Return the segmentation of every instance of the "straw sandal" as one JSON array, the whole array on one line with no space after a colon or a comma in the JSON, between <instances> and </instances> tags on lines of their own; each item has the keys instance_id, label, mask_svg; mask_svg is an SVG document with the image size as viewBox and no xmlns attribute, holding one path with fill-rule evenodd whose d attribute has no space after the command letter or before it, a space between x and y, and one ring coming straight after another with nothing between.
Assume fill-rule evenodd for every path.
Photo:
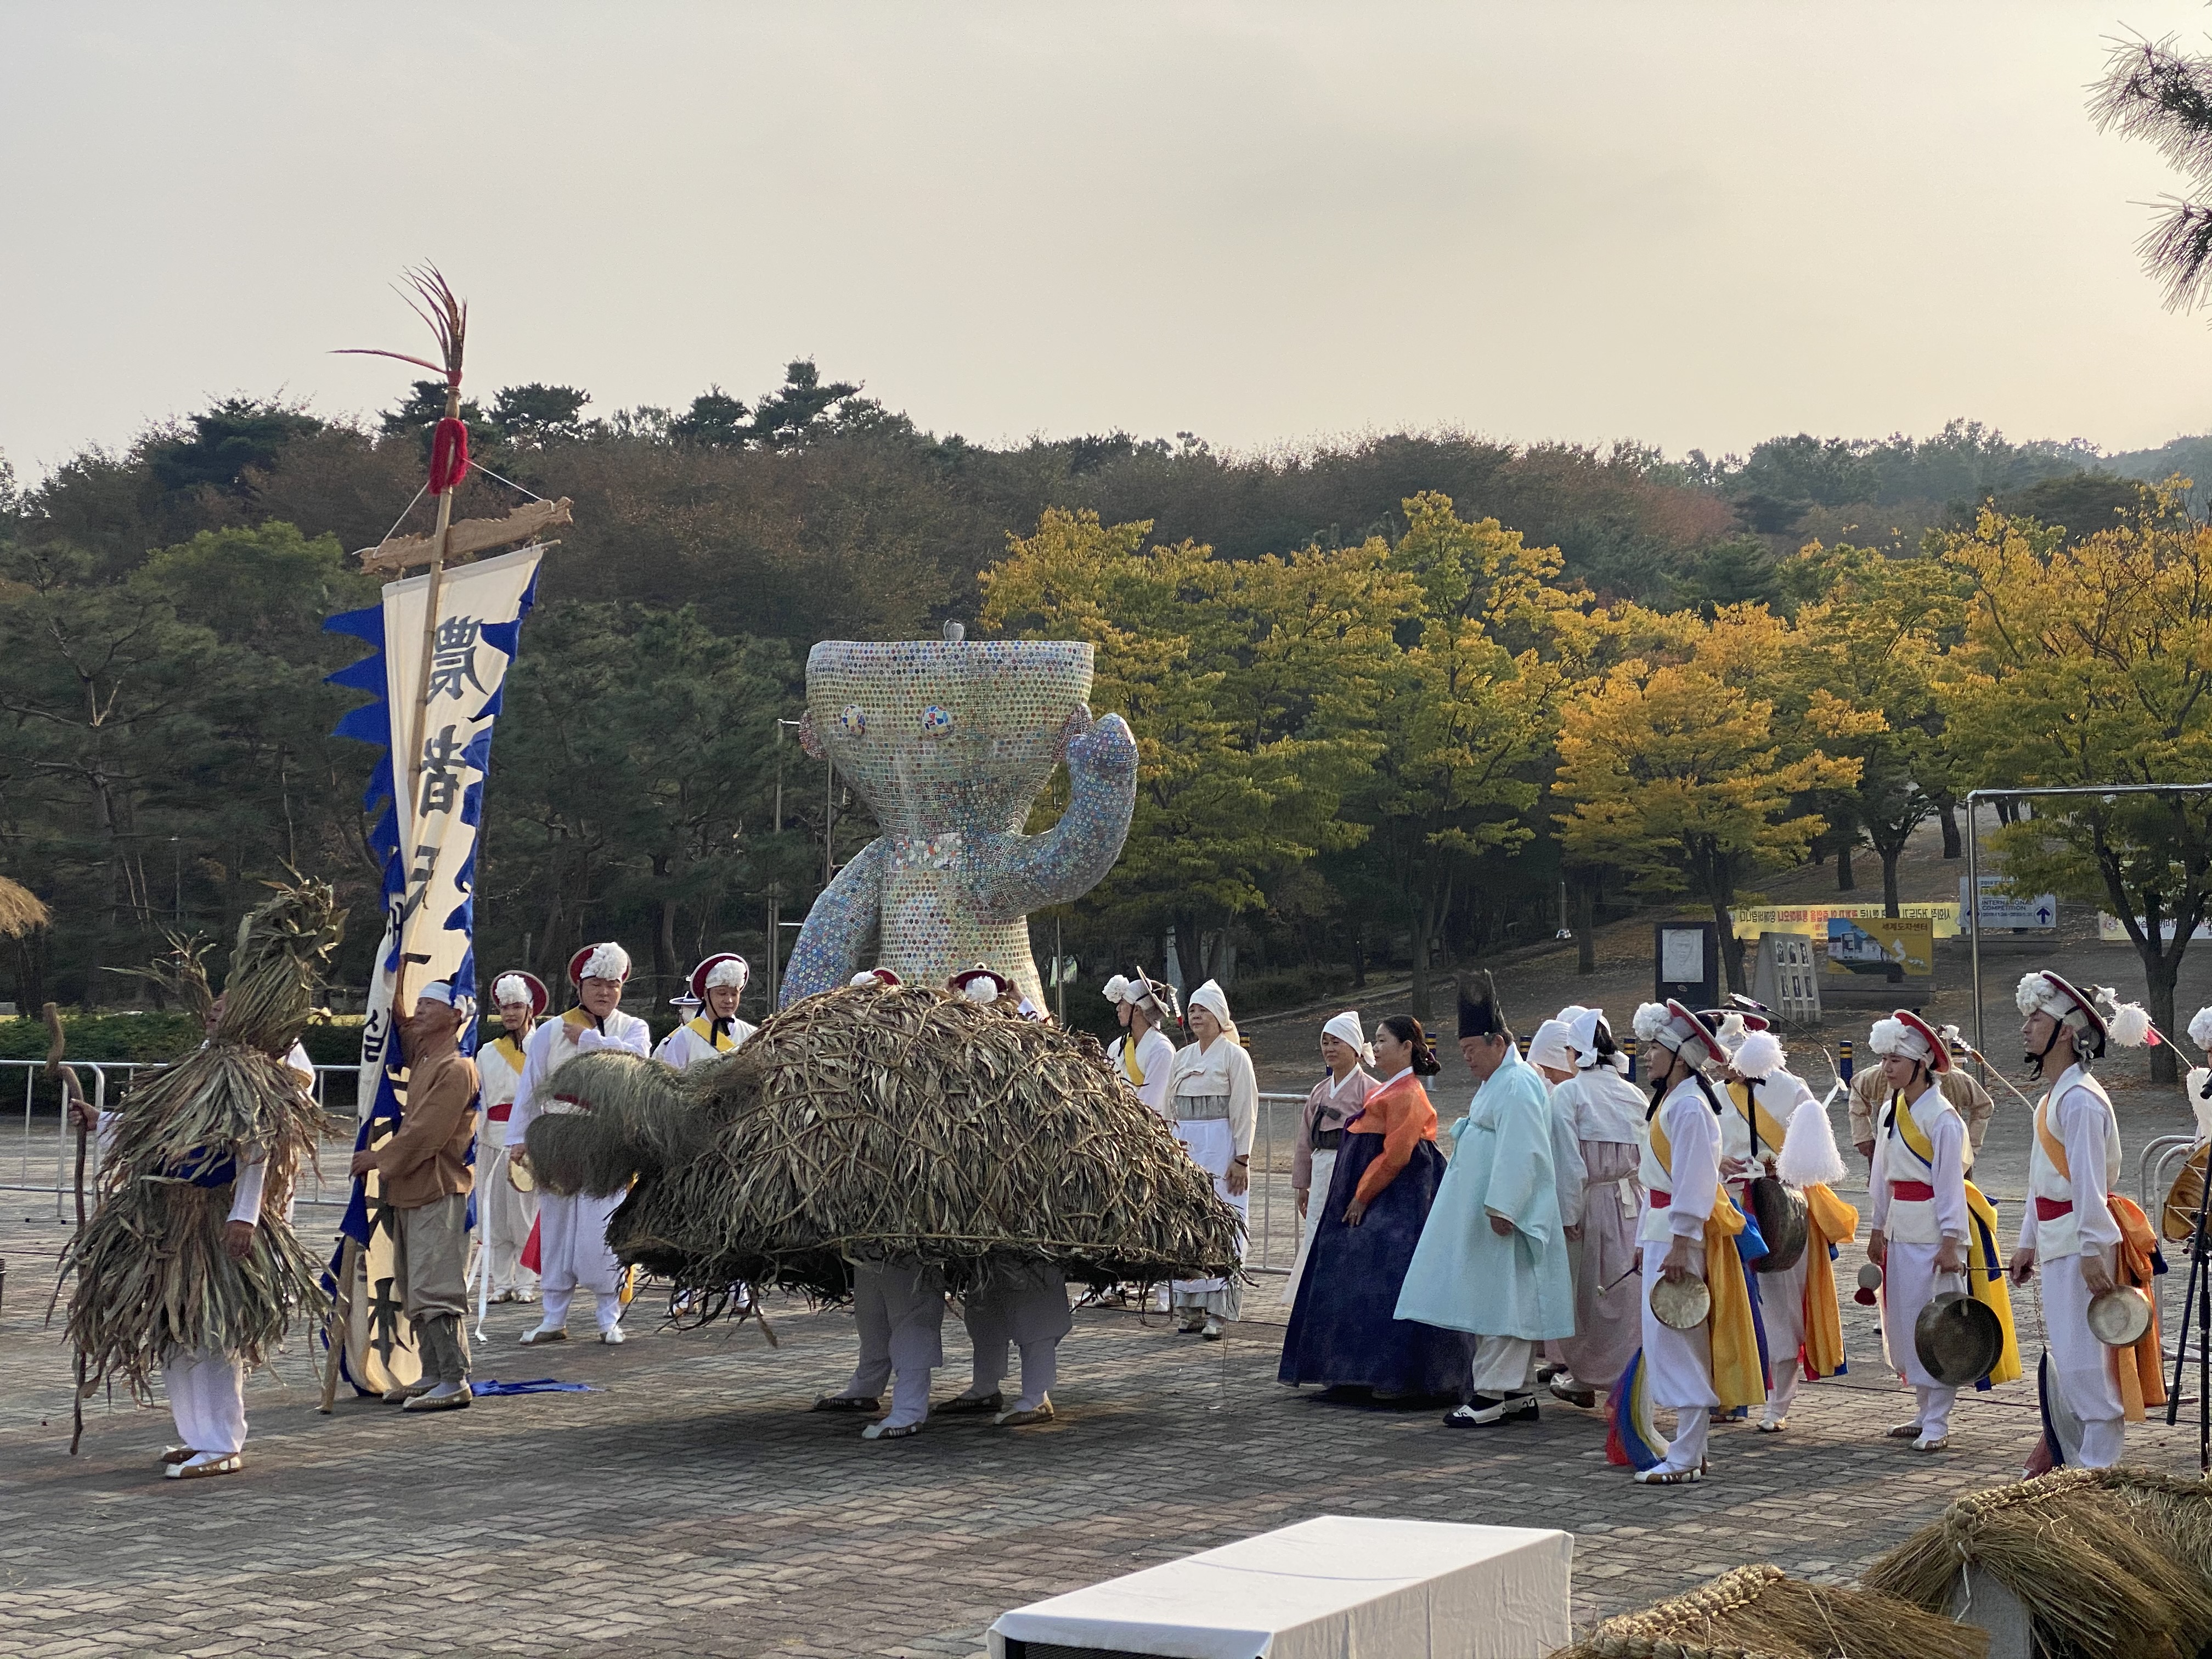
<instances>
[{"instance_id":1,"label":"straw sandal","mask_svg":"<svg viewBox=\"0 0 2212 1659\"><path fill-rule=\"evenodd\" d=\"M810 1409L818 1413L875 1413L880 1409L880 1400L877 1397L859 1397L832 1395L817 1397Z\"/></svg>"},{"instance_id":2,"label":"straw sandal","mask_svg":"<svg viewBox=\"0 0 2212 1659\"><path fill-rule=\"evenodd\" d=\"M1017 1427L1051 1422L1056 1419L1056 1413L1048 1396L1036 1407L1025 1410L1013 1410L1002 1412L994 1418L994 1425Z\"/></svg>"},{"instance_id":3,"label":"straw sandal","mask_svg":"<svg viewBox=\"0 0 2212 1659\"><path fill-rule=\"evenodd\" d=\"M166 1478L172 1480L195 1480L240 1473L244 1466L241 1454L233 1454L216 1461L203 1464L181 1462L169 1466L166 1471Z\"/></svg>"},{"instance_id":4,"label":"straw sandal","mask_svg":"<svg viewBox=\"0 0 2212 1659\"><path fill-rule=\"evenodd\" d=\"M550 1329L541 1325L525 1334L520 1340L520 1346L537 1346L569 1340L569 1335L565 1327Z\"/></svg>"},{"instance_id":5,"label":"straw sandal","mask_svg":"<svg viewBox=\"0 0 2212 1659\"><path fill-rule=\"evenodd\" d=\"M868 1424L863 1430L861 1438L871 1441L909 1437L918 1433L921 1425L918 1424L894 1426L882 1421Z\"/></svg>"}]
</instances>

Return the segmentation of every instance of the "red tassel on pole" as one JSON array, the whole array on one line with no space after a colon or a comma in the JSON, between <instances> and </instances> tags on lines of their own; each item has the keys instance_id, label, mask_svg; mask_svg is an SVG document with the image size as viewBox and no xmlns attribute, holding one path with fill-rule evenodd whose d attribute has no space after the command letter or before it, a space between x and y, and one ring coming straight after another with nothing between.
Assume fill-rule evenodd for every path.
<instances>
[{"instance_id":1,"label":"red tassel on pole","mask_svg":"<svg viewBox=\"0 0 2212 1659\"><path fill-rule=\"evenodd\" d=\"M457 486L464 478L469 468L468 434L465 422L451 416L440 419L435 429L432 451L428 490L433 496L442 495Z\"/></svg>"}]
</instances>

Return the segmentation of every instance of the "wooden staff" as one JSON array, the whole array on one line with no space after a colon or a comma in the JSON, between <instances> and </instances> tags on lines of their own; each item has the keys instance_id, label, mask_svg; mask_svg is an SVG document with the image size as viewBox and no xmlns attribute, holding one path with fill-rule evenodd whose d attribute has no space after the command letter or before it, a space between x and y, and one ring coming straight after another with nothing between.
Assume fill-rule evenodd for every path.
<instances>
[{"instance_id":1,"label":"wooden staff","mask_svg":"<svg viewBox=\"0 0 2212 1659\"><path fill-rule=\"evenodd\" d=\"M82 1112L84 1099L81 1083L74 1068L61 1064L66 1050L66 1036L56 1003L46 1003L42 1015L51 1036L44 1073L49 1080L58 1080L62 1088L64 1113L74 1124L76 1141L74 1184L76 1224L71 1251L81 1246L87 1223L85 1182L88 1133ZM74 1352L73 1368L71 1456L78 1453L83 1430L84 1358L81 1346ZM58 1303L60 1283L58 1278L54 1297Z\"/></svg>"}]
</instances>

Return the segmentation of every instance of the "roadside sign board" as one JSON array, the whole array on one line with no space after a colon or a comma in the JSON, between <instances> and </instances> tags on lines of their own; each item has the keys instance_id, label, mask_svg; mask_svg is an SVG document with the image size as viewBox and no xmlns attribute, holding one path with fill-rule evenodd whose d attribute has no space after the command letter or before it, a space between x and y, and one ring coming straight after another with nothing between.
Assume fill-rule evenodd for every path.
<instances>
[{"instance_id":1,"label":"roadside sign board","mask_svg":"<svg viewBox=\"0 0 2212 1659\"><path fill-rule=\"evenodd\" d=\"M1934 968L1933 927L1929 918L1831 918L1826 926L1826 973L1831 980L1874 980L1897 982L1907 978L1932 978Z\"/></svg>"},{"instance_id":2,"label":"roadside sign board","mask_svg":"<svg viewBox=\"0 0 2212 1659\"><path fill-rule=\"evenodd\" d=\"M1999 890L2007 882L2003 876L1981 876L1981 894L1977 913L1983 926L1990 931L2054 931L2057 924L2058 907L2055 896L2047 893L2033 896L2015 896ZM1965 915L1967 903L1967 879L1961 876L1959 885L1960 914Z\"/></svg>"}]
</instances>

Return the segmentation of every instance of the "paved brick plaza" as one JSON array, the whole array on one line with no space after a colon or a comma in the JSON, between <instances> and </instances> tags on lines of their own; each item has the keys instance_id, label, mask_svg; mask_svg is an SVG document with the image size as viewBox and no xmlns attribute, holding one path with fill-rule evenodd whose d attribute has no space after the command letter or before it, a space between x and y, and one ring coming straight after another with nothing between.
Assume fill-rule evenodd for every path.
<instances>
[{"instance_id":1,"label":"paved brick plaza","mask_svg":"<svg viewBox=\"0 0 2212 1659\"><path fill-rule=\"evenodd\" d=\"M1334 1511L1564 1527L1577 1534L1577 1619L1633 1607L1741 1562L1768 1559L1803 1575L1844 1579L1961 1488L2008 1479L2034 1434L2033 1396L2020 1385L1961 1401L1953 1455L1931 1461L1876 1438L1905 1397L1881 1386L1869 1323L1854 1318L1851 1377L1806 1390L1788 1435L1717 1434L1717 1479L1695 1489L1644 1492L1604 1463L1596 1417L1558 1407L1535 1429L1449 1432L1431 1411L1389 1415L1324 1406L1273 1383L1277 1326L1249 1325L1227 1344L1207 1346L1115 1311L1084 1312L1063 1352L1062 1423L1024 1432L943 1418L911 1441L865 1444L852 1419L806 1414L810 1396L843 1380L854 1347L848 1315L778 1308L779 1351L754 1331L647 1334L623 1347L515 1348L526 1310L498 1309L480 1375L586 1380L598 1393L483 1401L469 1413L412 1419L374 1402L348 1401L323 1419L302 1357L251 1385L249 1472L205 1484L162 1483L153 1465L170 1429L166 1412L92 1409L82 1455L69 1459L66 1351L41 1326L56 1224L7 1213L9 1278L0 1314L0 1656L142 1655L949 1655L977 1654L987 1624L1006 1607L1313 1515ZM2194 1468L2195 1431L2131 1431L2132 1460L2166 1469ZM965 1339L950 1319L940 1399L964 1382Z\"/></svg>"}]
</instances>

